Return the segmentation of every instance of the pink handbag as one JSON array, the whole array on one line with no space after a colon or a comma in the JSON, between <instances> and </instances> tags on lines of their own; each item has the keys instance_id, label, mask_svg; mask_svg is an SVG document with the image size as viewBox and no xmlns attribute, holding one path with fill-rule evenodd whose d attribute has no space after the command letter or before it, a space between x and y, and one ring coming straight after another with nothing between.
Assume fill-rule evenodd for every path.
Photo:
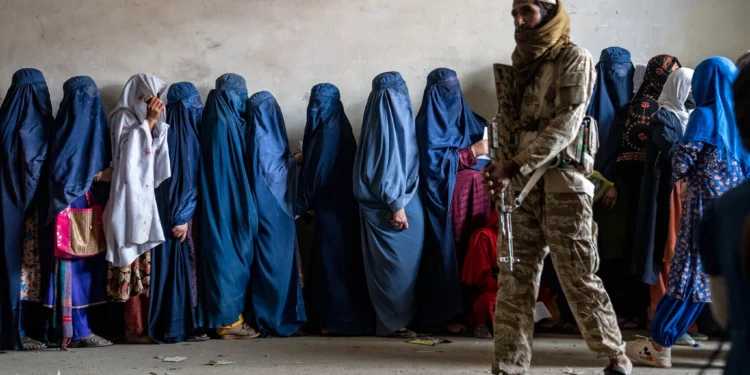
<instances>
[{"instance_id":1,"label":"pink handbag","mask_svg":"<svg viewBox=\"0 0 750 375\"><path fill-rule=\"evenodd\" d=\"M67 208L57 215L55 225L55 243L54 256L65 259L73 259L90 257L106 251L106 245L102 222L102 215L103 211L102 206L95 204L89 191L85 195L89 208Z\"/></svg>"}]
</instances>

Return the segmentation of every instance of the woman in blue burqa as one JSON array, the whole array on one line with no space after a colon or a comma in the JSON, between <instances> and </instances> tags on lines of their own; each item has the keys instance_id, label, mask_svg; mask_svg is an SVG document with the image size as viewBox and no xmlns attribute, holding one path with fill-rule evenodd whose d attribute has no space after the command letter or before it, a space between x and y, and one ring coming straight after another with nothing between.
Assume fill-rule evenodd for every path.
<instances>
[{"instance_id":1,"label":"woman in blue burqa","mask_svg":"<svg viewBox=\"0 0 750 375\"><path fill-rule=\"evenodd\" d=\"M357 146L351 125L345 113L338 88L330 84L320 84L313 87L307 112L307 120L304 136L304 149L297 201L299 213L313 212L315 219L315 231L313 239L310 270L307 275L308 308L312 309L311 322L324 333L343 335L360 335L372 333L372 306L367 292L361 248L359 209L352 190L352 171Z\"/></svg>"},{"instance_id":2,"label":"woman in blue burqa","mask_svg":"<svg viewBox=\"0 0 750 375\"><path fill-rule=\"evenodd\" d=\"M420 162L420 191L425 213L425 229L424 252L419 273L419 310L416 321L421 328L436 328L447 326L448 332L459 333L464 329L456 320L463 311L460 271L464 260L457 255L450 210L458 171L461 166L459 151L481 141L486 125L485 120L473 113L464 99L456 72L449 69L441 68L429 73L421 107L416 119L416 138L419 146Z\"/></svg>"},{"instance_id":3,"label":"woman in blue burqa","mask_svg":"<svg viewBox=\"0 0 750 375\"><path fill-rule=\"evenodd\" d=\"M244 78L235 74L224 74L216 80L216 88L210 92L205 104L200 129L200 141L199 224L199 239L198 264L200 279L200 298L204 314L203 327L217 329L217 334L224 339L242 339L259 337L259 333L246 322L252 320L252 309L250 303L250 270L255 248L254 242L258 231L258 218L255 202L249 182L245 161L247 124L245 120L247 113L247 88Z\"/></svg>"},{"instance_id":4,"label":"woman in blue burqa","mask_svg":"<svg viewBox=\"0 0 750 375\"><path fill-rule=\"evenodd\" d=\"M253 95L248 102L247 158L250 182L258 207L258 234L256 238L257 247L251 270L252 303L255 325L264 336L290 337L307 321L302 295L294 211L297 191L297 167L301 160L301 155L291 156L283 115L275 98L268 92L260 92Z\"/></svg>"},{"instance_id":5,"label":"woman in blue burqa","mask_svg":"<svg viewBox=\"0 0 750 375\"><path fill-rule=\"evenodd\" d=\"M600 148L596 155L594 169L613 186L602 181L597 181L596 190L602 197L594 206L594 217L599 227L598 248L601 264L599 274L617 312L628 309L622 305L630 303L623 295L622 257L625 252L626 236L623 225L627 215L627 205L617 204L618 190L624 187L614 185L616 173L616 161L622 140L625 124L627 120L629 106L634 94L634 78L636 70L631 60L631 54L628 50L618 47L608 47L601 52L600 59L596 66L596 81L587 115L592 116L598 124ZM559 293L561 300L561 317L564 321L558 325L564 331L578 331L577 326L563 295ZM549 272L551 285L558 285L554 272Z\"/></svg>"},{"instance_id":6,"label":"woman in blue burqa","mask_svg":"<svg viewBox=\"0 0 750 375\"><path fill-rule=\"evenodd\" d=\"M360 214L362 233L362 248L369 293L375 310L376 334L380 336L413 337L414 333L406 329L416 313L415 287L424 241L424 213L417 189L419 185L419 158L412 104L406 84L398 72L382 73L375 78L365 111L354 167L354 195L360 205Z\"/></svg>"},{"instance_id":7,"label":"woman in blue burqa","mask_svg":"<svg viewBox=\"0 0 750 375\"><path fill-rule=\"evenodd\" d=\"M49 210L39 219L39 254L43 305L52 309L53 338L60 338L63 350L69 345L77 347L99 347L113 345L110 341L93 334L88 318L97 314L94 306L104 304L107 300L106 288L108 267L105 257L106 248L100 208L107 203L112 172L110 167L111 149L107 120L98 88L90 77L82 76L69 79L64 85L64 95L51 133L48 156L49 178L44 182ZM64 235L64 219L73 220L70 210L92 209L94 220L91 224L98 235L87 242L88 253L81 257L64 256L65 252L57 252L59 246L72 245L72 241L58 244L60 235ZM34 280L28 279L29 285L35 285Z\"/></svg>"},{"instance_id":8,"label":"woman in blue burqa","mask_svg":"<svg viewBox=\"0 0 750 375\"><path fill-rule=\"evenodd\" d=\"M53 119L47 84L41 72L34 69L23 69L16 72L13 76L11 85L0 108L0 193L3 197L0 201L0 212L2 216L0 239L2 245L0 259L0 350L33 350L44 348L43 344L24 335L21 328L22 260L24 240L20 234L24 232L24 217L30 210L40 179L43 164L47 154L47 135L53 124Z\"/></svg>"},{"instance_id":9,"label":"woman in blue burqa","mask_svg":"<svg viewBox=\"0 0 750 375\"><path fill-rule=\"evenodd\" d=\"M192 219L197 205L198 185L198 172L200 153L198 137L198 128L203 108L199 93L192 83L182 82L171 85L167 96L166 115L170 130L167 136L172 176L156 189L156 199L165 238L165 242L152 250L151 263L151 287L148 335L156 342L173 343L189 340L208 339L205 335L192 336L198 327L197 298L194 294L195 285L190 260L193 252Z\"/></svg>"}]
</instances>

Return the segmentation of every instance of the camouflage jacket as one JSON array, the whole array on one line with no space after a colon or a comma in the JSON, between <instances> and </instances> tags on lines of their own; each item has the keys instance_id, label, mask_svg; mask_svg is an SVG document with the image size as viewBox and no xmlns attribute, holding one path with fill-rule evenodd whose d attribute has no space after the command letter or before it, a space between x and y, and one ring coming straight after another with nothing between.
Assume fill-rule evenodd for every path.
<instances>
[{"instance_id":1,"label":"camouflage jacket","mask_svg":"<svg viewBox=\"0 0 750 375\"><path fill-rule=\"evenodd\" d=\"M516 191L522 190L533 171L545 165L558 155L576 139L591 97L596 75L592 58L588 51L581 47L571 45L560 50L556 56L550 56L543 62L532 81L517 96L509 93L519 93L508 74L497 76L499 111L495 119L498 126L500 149L495 158L501 160L514 160L520 167L521 175L515 178L511 186ZM543 179L545 192L566 192L585 193L593 196L594 186L581 172L573 168L552 168L545 173Z\"/></svg>"}]
</instances>

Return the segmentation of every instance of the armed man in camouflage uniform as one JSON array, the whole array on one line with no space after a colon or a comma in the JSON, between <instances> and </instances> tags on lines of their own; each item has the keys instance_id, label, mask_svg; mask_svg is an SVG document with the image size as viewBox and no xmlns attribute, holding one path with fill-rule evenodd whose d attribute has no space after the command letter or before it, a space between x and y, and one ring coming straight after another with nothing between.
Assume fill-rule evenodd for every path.
<instances>
[{"instance_id":1,"label":"armed man in camouflage uniform","mask_svg":"<svg viewBox=\"0 0 750 375\"><path fill-rule=\"evenodd\" d=\"M601 281L595 274L599 264L596 242L596 231L592 216L593 185L576 166L564 165L548 169L524 201L512 214L513 243L515 262L503 237L499 240L498 257L501 261L498 282L500 287L495 308L494 323L495 358L493 365L493 374L518 375L528 374L532 354L533 316L544 259L550 253L571 308L588 346L598 357L610 359L610 364L604 371L604 375L629 375L633 366L624 354L624 345L613 308ZM595 81L594 65L588 51L570 42L570 19L557 0L513 0L513 15L515 19L517 47L513 54L512 83L506 87L498 81L498 91L510 89L509 101L500 100L500 111L495 119L500 146L493 162L485 171L485 190L499 205L501 194L509 184L514 196L525 187L533 172L548 165L577 140Z\"/></svg>"}]
</instances>

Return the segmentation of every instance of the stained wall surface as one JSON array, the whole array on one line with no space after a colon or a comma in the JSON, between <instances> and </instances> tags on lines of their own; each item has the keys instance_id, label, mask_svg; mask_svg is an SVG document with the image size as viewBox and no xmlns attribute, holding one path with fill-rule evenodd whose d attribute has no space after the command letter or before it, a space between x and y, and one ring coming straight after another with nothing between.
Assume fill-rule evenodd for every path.
<instances>
[{"instance_id":1,"label":"stained wall surface","mask_svg":"<svg viewBox=\"0 0 750 375\"><path fill-rule=\"evenodd\" d=\"M293 146L302 134L309 90L315 83L328 82L338 85L348 114L357 134L372 78L383 71L400 71L407 81L417 112L427 74L436 67L450 67L458 72L470 104L480 115L491 117L496 110L491 63L509 61L514 45L510 0L197 0L0 0L0 97L5 95L14 71L28 66L42 70L47 78L55 111L61 98L63 81L74 75L90 75L98 82L109 111L127 79L136 72L149 72L171 82L187 80L196 84L205 99L216 77L229 71L245 75L250 91L270 90L276 95L285 114ZM589 49L596 60L601 49L615 44L630 49L636 62L645 62L652 55L664 53L676 54L685 65L696 66L704 57L723 55L734 59L750 47L750 0L568 0L564 5L571 15L574 42Z\"/></svg>"}]
</instances>

